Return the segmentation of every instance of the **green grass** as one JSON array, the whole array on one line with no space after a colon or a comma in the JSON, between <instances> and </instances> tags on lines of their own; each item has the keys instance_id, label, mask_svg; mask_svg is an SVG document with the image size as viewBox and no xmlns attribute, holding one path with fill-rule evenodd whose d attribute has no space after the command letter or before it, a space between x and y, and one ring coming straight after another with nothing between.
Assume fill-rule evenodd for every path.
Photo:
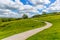
<instances>
[{"instance_id":1,"label":"green grass","mask_svg":"<svg viewBox=\"0 0 60 40\"><path fill-rule=\"evenodd\" d=\"M21 19L23 20L18 20L9 22L5 22L0 25L1 29L0 27L0 39L10 36L15 34L29 30L37 28L45 25L45 23L39 21L35 21L32 19Z\"/></svg>"},{"instance_id":2,"label":"green grass","mask_svg":"<svg viewBox=\"0 0 60 40\"><path fill-rule=\"evenodd\" d=\"M28 40L60 40L60 15L46 15L48 16L38 18L34 18L34 19L46 21L50 22L54 25L52 27L45 30L34 35L27 39Z\"/></svg>"},{"instance_id":3,"label":"green grass","mask_svg":"<svg viewBox=\"0 0 60 40\"><path fill-rule=\"evenodd\" d=\"M47 15L43 15L40 17L28 19L24 19L12 21L8 22L10 21L6 22L0 22L0 40L3 38L5 38L9 36L11 36L15 34L16 34L29 30L41 27L45 25L46 24L40 21L47 21L52 23L54 25L52 27L43 31L38 33L35 35L34 35L27 39L28 40L60 40L60 15L49 14ZM35 20L40 20L38 21L33 21Z\"/></svg>"}]
</instances>

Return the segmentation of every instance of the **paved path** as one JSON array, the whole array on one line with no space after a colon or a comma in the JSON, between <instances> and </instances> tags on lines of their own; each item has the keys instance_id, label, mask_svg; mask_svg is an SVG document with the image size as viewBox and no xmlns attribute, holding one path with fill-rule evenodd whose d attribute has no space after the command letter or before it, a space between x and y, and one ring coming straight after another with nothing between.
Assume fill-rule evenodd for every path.
<instances>
[{"instance_id":1,"label":"paved path","mask_svg":"<svg viewBox=\"0 0 60 40\"><path fill-rule=\"evenodd\" d=\"M52 24L48 22L44 22L47 24L45 26L38 28L31 30L21 33L15 35L2 39L3 40L25 40L33 35L46 29L51 27L52 25Z\"/></svg>"}]
</instances>

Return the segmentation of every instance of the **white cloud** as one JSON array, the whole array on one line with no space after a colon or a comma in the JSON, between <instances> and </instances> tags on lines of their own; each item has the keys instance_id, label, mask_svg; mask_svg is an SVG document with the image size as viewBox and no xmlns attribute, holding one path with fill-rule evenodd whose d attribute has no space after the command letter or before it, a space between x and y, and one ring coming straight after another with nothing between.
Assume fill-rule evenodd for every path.
<instances>
[{"instance_id":1,"label":"white cloud","mask_svg":"<svg viewBox=\"0 0 60 40\"><path fill-rule=\"evenodd\" d=\"M0 15L4 15L7 17L19 17L19 14L11 11L11 10L6 9L4 10L5 9L0 9ZM22 16L21 14L20 18ZM1 13L2 13L3 14L1 14Z\"/></svg>"},{"instance_id":2,"label":"white cloud","mask_svg":"<svg viewBox=\"0 0 60 40\"><path fill-rule=\"evenodd\" d=\"M38 5L34 8L39 9L43 9L47 7L43 5L42 5Z\"/></svg>"},{"instance_id":3,"label":"white cloud","mask_svg":"<svg viewBox=\"0 0 60 40\"><path fill-rule=\"evenodd\" d=\"M49 4L51 2L48 0L28 0L31 2L36 5L41 4Z\"/></svg>"},{"instance_id":4,"label":"white cloud","mask_svg":"<svg viewBox=\"0 0 60 40\"><path fill-rule=\"evenodd\" d=\"M44 2L44 4L49 4L51 2L48 0L43 0Z\"/></svg>"},{"instance_id":5,"label":"white cloud","mask_svg":"<svg viewBox=\"0 0 60 40\"><path fill-rule=\"evenodd\" d=\"M60 11L60 0L56 0L55 3L54 3L49 6L50 7L45 10L53 12L56 11L54 12Z\"/></svg>"},{"instance_id":6,"label":"white cloud","mask_svg":"<svg viewBox=\"0 0 60 40\"><path fill-rule=\"evenodd\" d=\"M37 10L40 9L40 10L48 8L44 5L46 4L49 4L50 2L50 0L29 0L34 6Z\"/></svg>"},{"instance_id":7,"label":"white cloud","mask_svg":"<svg viewBox=\"0 0 60 40\"><path fill-rule=\"evenodd\" d=\"M51 5L47 8L46 8L45 4L49 4L51 2L48 0L29 0L30 2L34 4L34 6L28 5L23 5L22 1L21 3L20 0L15 0L15 2L14 2L10 0L0 0L0 14L6 15L10 17L10 16L13 17L21 17L24 13L28 15L30 17L31 17L30 13L33 13L32 17L34 14L41 13L37 10L40 9L44 9L41 11L49 12L47 11L56 10L60 10L60 6L59 8L60 4L60 1L59 0L55 0L57 1ZM11 11L12 10L17 10L17 12Z\"/></svg>"},{"instance_id":8,"label":"white cloud","mask_svg":"<svg viewBox=\"0 0 60 40\"><path fill-rule=\"evenodd\" d=\"M2 16L4 15L8 17L21 17L22 15L18 13L16 13L10 10L18 10L19 8L21 10L23 9L23 6L22 3L21 4L20 3L14 2L10 0L0 0L0 15L2 15ZM21 5L21 6L20 5ZM21 8L20 8L21 7Z\"/></svg>"}]
</instances>

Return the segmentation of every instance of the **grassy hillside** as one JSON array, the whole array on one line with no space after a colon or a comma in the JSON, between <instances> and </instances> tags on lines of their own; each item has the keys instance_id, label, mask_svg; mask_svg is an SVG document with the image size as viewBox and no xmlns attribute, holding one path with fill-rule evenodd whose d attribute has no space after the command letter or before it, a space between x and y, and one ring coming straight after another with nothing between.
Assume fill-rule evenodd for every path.
<instances>
[{"instance_id":1,"label":"grassy hillside","mask_svg":"<svg viewBox=\"0 0 60 40\"><path fill-rule=\"evenodd\" d=\"M30 19L19 19L21 18L15 19L7 19L9 18L0 19L0 39L13 35L19 33L29 30L40 27L45 25L45 23L40 21L47 21L52 23L54 25L52 27L41 32L36 34L37 35L34 35L26 40L60 40L60 14L59 13L57 14L47 14L38 16L38 14L34 19L34 17ZM39 21L34 21L37 20Z\"/></svg>"},{"instance_id":2,"label":"grassy hillside","mask_svg":"<svg viewBox=\"0 0 60 40\"><path fill-rule=\"evenodd\" d=\"M60 40L60 15L49 15L51 14L47 15L44 17L35 18L33 19L40 20L47 21L52 23L54 25L52 27L41 32L37 33L38 34L31 36L33 37L31 37L26 40Z\"/></svg>"},{"instance_id":3,"label":"grassy hillside","mask_svg":"<svg viewBox=\"0 0 60 40\"><path fill-rule=\"evenodd\" d=\"M45 25L45 23L38 21L37 21L30 19L20 19L22 20L18 20L7 22L5 22L0 25L1 29L0 27L0 39L10 36L15 34L29 30L40 27Z\"/></svg>"}]
</instances>

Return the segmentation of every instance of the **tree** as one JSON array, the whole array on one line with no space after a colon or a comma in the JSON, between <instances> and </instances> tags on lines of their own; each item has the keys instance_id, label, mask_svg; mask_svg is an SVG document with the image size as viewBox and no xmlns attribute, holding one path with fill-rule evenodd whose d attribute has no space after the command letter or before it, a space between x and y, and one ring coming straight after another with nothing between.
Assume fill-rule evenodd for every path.
<instances>
[{"instance_id":1,"label":"tree","mask_svg":"<svg viewBox=\"0 0 60 40\"><path fill-rule=\"evenodd\" d=\"M25 14L23 14L22 18L25 19L29 17Z\"/></svg>"},{"instance_id":2,"label":"tree","mask_svg":"<svg viewBox=\"0 0 60 40\"><path fill-rule=\"evenodd\" d=\"M43 12L42 15L46 15L46 12Z\"/></svg>"}]
</instances>

